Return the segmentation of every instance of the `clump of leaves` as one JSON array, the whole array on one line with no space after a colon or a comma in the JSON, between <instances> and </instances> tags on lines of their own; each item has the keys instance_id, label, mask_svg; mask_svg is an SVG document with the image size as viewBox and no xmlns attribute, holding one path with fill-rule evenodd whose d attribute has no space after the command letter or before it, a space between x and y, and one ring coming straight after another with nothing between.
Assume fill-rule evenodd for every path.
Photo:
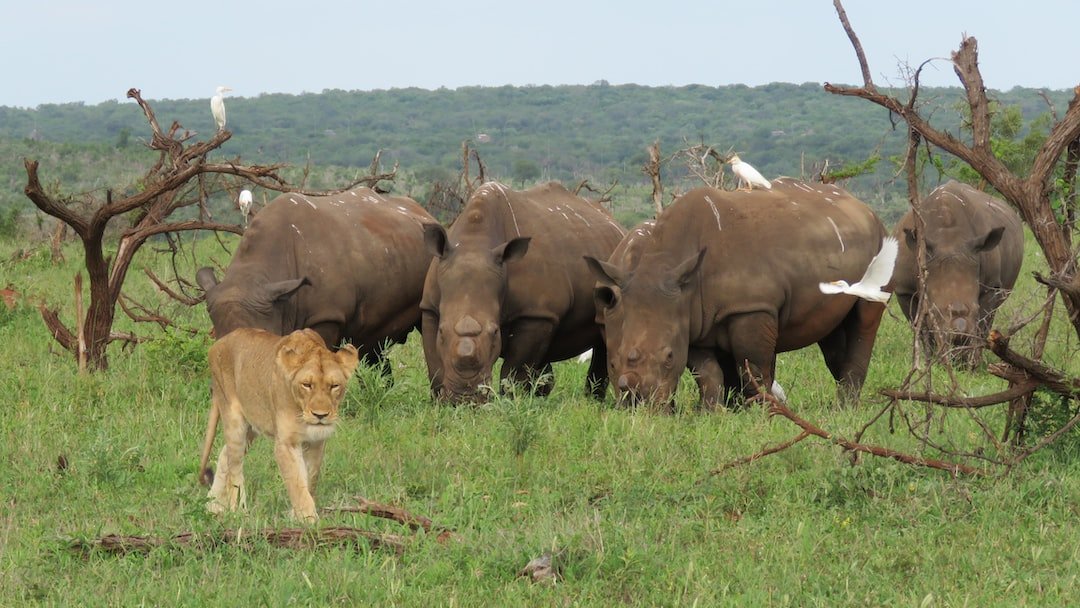
<instances>
[{"instance_id":1,"label":"clump of leaves","mask_svg":"<svg viewBox=\"0 0 1080 608\"><path fill-rule=\"evenodd\" d=\"M195 334L170 328L166 328L162 333L145 344L144 349L145 356L164 369L173 369L195 375L203 375L208 374L207 354L210 344L209 335L202 332Z\"/></svg>"},{"instance_id":2,"label":"clump of leaves","mask_svg":"<svg viewBox=\"0 0 1080 608\"><path fill-rule=\"evenodd\" d=\"M1074 404L1073 400L1046 389L1041 388L1035 391L1025 420L1027 443L1034 443L1064 427L1066 423L1080 412L1080 404ZM1080 455L1080 425L1077 425L1047 447L1060 455Z\"/></svg>"}]
</instances>

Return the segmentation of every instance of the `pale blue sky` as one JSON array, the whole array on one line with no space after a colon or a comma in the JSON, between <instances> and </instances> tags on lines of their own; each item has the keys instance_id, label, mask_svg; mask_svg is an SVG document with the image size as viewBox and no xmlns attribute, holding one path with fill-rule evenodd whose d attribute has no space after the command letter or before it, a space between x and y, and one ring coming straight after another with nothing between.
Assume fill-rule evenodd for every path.
<instances>
[{"instance_id":1,"label":"pale blue sky","mask_svg":"<svg viewBox=\"0 0 1080 608\"><path fill-rule=\"evenodd\" d=\"M603 79L613 84L704 85L824 82L859 83L857 61L829 0L662 1L620 0L412 0L236 3L223 0L190 0L178 2L44 0L0 2L1 105L31 107L44 103L121 101L128 87L139 87L147 99L208 98L218 84L232 86L234 96L411 87L587 84ZM949 56L965 32L979 39L980 63L988 87L1007 90L1013 86L1067 88L1080 84L1080 3L1073 0L901 0L846 0L845 8L864 45L878 84L897 83L897 63ZM949 63L942 61L926 71L924 82L931 85L958 85Z\"/></svg>"}]
</instances>

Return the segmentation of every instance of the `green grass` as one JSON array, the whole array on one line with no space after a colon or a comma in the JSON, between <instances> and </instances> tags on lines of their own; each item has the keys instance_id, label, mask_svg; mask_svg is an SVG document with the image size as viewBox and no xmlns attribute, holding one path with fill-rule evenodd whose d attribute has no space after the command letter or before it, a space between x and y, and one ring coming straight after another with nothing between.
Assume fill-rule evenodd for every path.
<instances>
[{"instance_id":1,"label":"green grass","mask_svg":"<svg viewBox=\"0 0 1080 608\"><path fill-rule=\"evenodd\" d=\"M709 470L797 434L795 426L756 407L735 413L701 413L691 405L697 393L684 381L675 415L621 409L583 397L585 364L556 364L556 391L547 399L501 397L478 407L438 407L429 403L418 338L391 350L396 384L386 388L372 370L362 370L345 403L346 419L330 441L318 501L321 506L348 504L354 495L396 504L455 529L458 539L442 545L432 536L410 535L404 555L365 549L285 550L258 543L253 547L159 548L142 557L74 553L68 543L113 534L169 536L180 532L293 526L284 516L289 506L266 439L257 440L246 463L249 509L220 519L205 514L196 468L209 401L204 335L169 334L122 319L116 328L159 337L129 353L113 348L108 372L83 377L48 336L34 306L40 299L65 307L61 317L71 319L68 296L80 253L72 246L67 266L52 267L44 253L21 262L0 262L0 285L11 282L30 299L10 311L0 306L0 340L6 354L0 372L0 489L0 605L396 605L531 606L535 605L932 606L1039 606L1079 604L1080 470L1075 436L1029 459L1005 477L968 479L865 456L854 467L846 454L814 438L759 461L710 477ZM851 437L880 405L877 389L896 386L910 369L911 332L893 304L879 336L861 409L843 410L834 405L834 389L816 348L782 355L777 374L797 412L837 434ZM987 447L966 412L933 410L935 436L964 449ZM159 303L184 324L209 329L204 308L185 309L157 297L142 273L132 273L128 289L139 300ZM555 549L564 577L556 586L533 585L515 575L531 558ZM1075 339L1058 314L1048 353L1049 362L1078 374ZM1021 283L999 320L1035 310L1040 300L1030 274L1039 261L1031 250ZM863 440L933 457L898 423L893 434L884 420L870 430ZM321 523L408 534L391 522L349 513L328 513ZM967 390L982 394L1004 386L984 371L958 375ZM1000 431L1001 412L985 412L991 426ZM1031 327L1013 342L1023 352ZM0 246L1 261L17 247Z\"/></svg>"}]
</instances>

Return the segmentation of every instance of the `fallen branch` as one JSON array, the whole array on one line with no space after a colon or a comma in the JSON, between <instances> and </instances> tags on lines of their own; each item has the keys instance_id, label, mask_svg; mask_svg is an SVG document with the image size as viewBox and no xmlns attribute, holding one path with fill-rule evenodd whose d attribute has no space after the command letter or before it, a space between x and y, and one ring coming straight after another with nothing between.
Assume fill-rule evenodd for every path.
<instances>
[{"instance_id":1,"label":"fallen branch","mask_svg":"<svg viewBox=\"0 0 1080 608\"><path fill-rule=\"evenodd\" d=\"M269 529L245 532L241 529L201 533L187 532L166 538L150 536L130 536L111 534L97 539L72 541L69 548L84 553L100 551L115 555L145 554L156 548L165 547L190 547L207 550L226 545L231 545L247 550L256 548L256 542L264 542L276 547L290 549L313 549L323 547L351 547L365 544L374 549L390 549L399 555L403 554L405 546L404 539L396 535L378 533L350 527L328 527L315 529L301 528Z\"/></svg>"},{"instance_id":2,"label":"fallen branch","mask_svg":"<svg viewBox=\"0 0 1080 608\"><path fill-rule=\"evenodd\" d=\"M1073 398L1080 397L1080 380L1069 378L1063 373L1039 361L1034 360L1017 353L1009 348L1009 338L997 330L991 330L988 340L988 344L992 352L1006 363L1027 373L1038 383L1063 396Z\"/></svg>"},{"instance_id":3,"label":"fallen branch","mask_svg":"<svg viewBox=\"0 0 1080 608\"><path fill-rule=\"evenodd\" d=\"M822 438L849 451L869 454L880 457L891 458L907 464L923 466L949 472L953 474L962 473L973 475L986 474L982 471L967 465L925 458L900 452L889 448L853 442L831 434L807 421L799 417L791 410L774 398L765 397L772 403L769 409L770 414L783 416L791 421L808 433Z\"/></svg>"},{"instance_id":4,"label":"fallen branch","mask_svg":"<svg viewBox=\"0 0 1080 608\"><path fill-rule=\"evenodd\" d=\"M940 406L954 408L977 409L1006 402L1030 392L1036 388L1038 383L1028 380L1003 391L978 397L957 397L927 392L918 392L889 389L880 389L879 394L895 400L917 401L935 404Z\"/></svg>"},{"instance_id":5,"label":"fallen branch","mask_svg":"<svg viewBox=\"0 0 1080 608\"><path fill-rule=\"evenodd\" d=\"M437 526L427 517L413 514L400 507L375 502L360 496L353 497L359 503L355 506L328 507L321 510L325 512L356 512L392 520L408 527L414 531L421 529L428 533L435 531L439 533L438 540L443 542L453 534L451 529L441 526Z\"/></svg>"},{"instance_id":6,"label":"fallen branch","mask_svg":"<svg viewBox=\"0 0 1080 608\"><path fill-rule=\"evenodd\" d=\"M802 429L803 433L791 440L792 444L803 439L803 434L817 436L852 452L869 454L880 457L891 458L909 464L923 466L949 472L953 474L984 475L985 471L964 464L947 462L908 454L888 448L851 441L834 435L801 418L769 392L762 389L750 368L749 362L746 362L746 374L758 395L754 398L768 402L770 415L780 415L790 420ZM768 453L774 453L780 450L767 450Z\"/></svg>"}]
</instances>

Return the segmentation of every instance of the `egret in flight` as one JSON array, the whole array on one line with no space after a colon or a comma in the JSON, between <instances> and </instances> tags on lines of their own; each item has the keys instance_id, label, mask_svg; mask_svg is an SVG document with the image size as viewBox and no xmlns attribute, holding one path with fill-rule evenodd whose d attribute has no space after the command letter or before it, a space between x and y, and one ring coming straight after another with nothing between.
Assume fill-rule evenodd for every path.
<instances>
[{"instance_id":1,"label":"egret in flight","mask_svg":"<svg viewBox=\"0 0 1080 608\"><path fill-rule=\"evenodd\" d=\"M731 164L732 170L739 182L739 189L742 189L741 185L745 182L747 191L752 190L755 186L766 189L771 189L771 182L763 177L756 169L749 164L741 160L737 154L733 154L728 161Z\"/></svg>"},{"instance_id":2,"label":"egret in flight","mask_svg":"<svg viewBox=\"0 0 1080 608\"><path fill-rule=\"evenodd\" d=\"M211 110L217 126L218 131L223 130L226 124L226 115L223 98L224 93L232 91L231 87L223 86L216 87L216 95L211 98Z\"/></svg>"},{"instance_id":3,"label":"egret in flight","mask_svg":"<svg viewBox=\"0 0 1080 608\"><path fill-rule=\"evenodd\" d=\"M248 219L252 204L253 198L252 194L250 190L244 189L239 193L238 204L239 208L244 218L245 227L247 225Z\"/></svg>"},{"instance_id":4,"label":"egret in flight","mask_svg":"<svg viewBox=\"0 0 1080 608\"><path fill-rule=\"evenodd\" d=\"M881 249L872 259L862 278L852 286L842 280L819 283L819 289L826 294L832 294L843 293L856 296L870 301L886 303L892 294L881 290L891 279L898 253L898 244L897 239L888 235L883 241Z\"/></svg>"}]
</instances>

